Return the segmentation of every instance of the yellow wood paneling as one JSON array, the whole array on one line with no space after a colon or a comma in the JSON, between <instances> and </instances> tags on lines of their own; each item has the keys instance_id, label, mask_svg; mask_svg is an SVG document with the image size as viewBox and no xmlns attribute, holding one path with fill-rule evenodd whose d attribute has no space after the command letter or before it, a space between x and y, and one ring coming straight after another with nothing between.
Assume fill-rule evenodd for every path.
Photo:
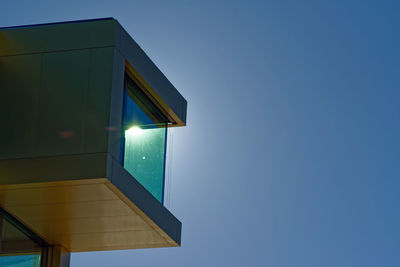
<instances>
[{"instance_id":1,"label":"yellow wood paneling","mask_svg":"<svg viewBox=\"0 0 400 267\"><path fill-rule=\"evenodd\" d=\"M87 185L83 185L63 186L30 187L32 188L7 189L6 195L1 193L4 190L0 188L0 193L1 195L0 204L10 206L20 206L28 203L31 205L39 205L49 203L70 203L75 199L81 201L93 201L116 200L119 198L104 186L104 184L91 184ZM93 190L97 194L92 194Z\"/></svg>"},{"instance_id":2,"label":"yellow wood paneling","mask_svg":"<svg viewBox=\"0 0 400 267\"><path fill-rule=\"evenodd\" d=\"M0 186L0 205L31 229L50 244L61 245L72 252L85 251L143 248L177 246L175 242L134 204L106 179L93 179L69 181Z\"/></svg>"},{"instance_id":3,"label":"yellow wood paneling","mask_svg":"<svg viewBox=\"0 0 400 267\"><path fill-rule=\"evenodd\" d=\"M70 202L54 204L52 203L37 205L32 205L28 204L19 206L11 206L8 208L17 214L24 214L27 218L31 218L36 220L39 219L46 221L75 218L101 217L105 215L110 216L123 216L130 215L133 211L127 206L121 200L117 199L117 200L94 201L82 202Z\"/></svg>"},{"instance_id":4,"label":"yellow wood paneling","mask_svg":"<svg viewBox=\"0 0 400 267\"><path fill-rule=\"evenodd\" d=\"M115 216L78 218L74 218L55 220L46 220L48 221L29 219L26 222L28 223L40 232L47 232L51 236L63 234L67 228L70 234L88 233L122 231L151 230L152 228L140 217L136 215L131 215L127 216Z\"/></svg>"}]
</instances>

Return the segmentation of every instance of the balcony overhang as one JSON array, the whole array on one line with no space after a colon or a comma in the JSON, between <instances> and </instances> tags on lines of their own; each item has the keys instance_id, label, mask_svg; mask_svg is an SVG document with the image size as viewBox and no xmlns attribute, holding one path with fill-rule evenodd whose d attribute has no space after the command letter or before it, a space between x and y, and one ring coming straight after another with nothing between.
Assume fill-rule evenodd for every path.
<instances>
[{"instance_id":1,"label":"balcony overhang","mask_svg":"<svg viewBox=\"0 0 400 267\"><path fill-rule=\"evenodd\" d=\"M108 177L96 178L100 171L94 170L96 166L104 166L108 163L106 155L93 155L91 156L79 156L32 159L20 159L0 161L0 177L6 177L0 186L0 205L44 240L50 244L60 245L73 252L125 249L180 246L180 239L181 223L126 171L109 156L109 170L104 169L104 177L108 173ZM15 181L21 182L16 185Z\"/></svg>"},{"instance_id":2,"label":"balcony overhang","mask_svg":"<svg viewBox=\"0 0 400 267\"><path fill-rule=\"evenodd\" d=\"M186 126L187 102L115 19L101 19L96 20L14 27L0 29L0 110L2 125L0 132L0 206L16 218L49 244L61 245L71 252L179 246L181 239L181 223L129 173L121 165L119 158L121 151L124 76L129 75L171 122L171 126Z\"/></svg>"}]
</instances>

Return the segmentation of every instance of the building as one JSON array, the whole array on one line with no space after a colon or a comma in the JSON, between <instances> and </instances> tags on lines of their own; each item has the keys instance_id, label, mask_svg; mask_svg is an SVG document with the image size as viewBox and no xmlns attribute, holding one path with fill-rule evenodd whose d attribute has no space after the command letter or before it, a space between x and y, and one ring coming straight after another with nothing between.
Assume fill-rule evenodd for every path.
<instances>
[{"instance_id":1,"label":"building","mask_svg":"<svg viewBox=\"0 0 400 267\"><path fill-rule=\"evenodd\" d=\"M163 206L167 128L185 126L187 102L116 20L111 18L103 19L0 28L0 183L0 266L12 266L16 263L24 263L20 266L69 266L70 252L75 252L180 246L181 237L181 223Z\"/></svg>"}]
</instances>

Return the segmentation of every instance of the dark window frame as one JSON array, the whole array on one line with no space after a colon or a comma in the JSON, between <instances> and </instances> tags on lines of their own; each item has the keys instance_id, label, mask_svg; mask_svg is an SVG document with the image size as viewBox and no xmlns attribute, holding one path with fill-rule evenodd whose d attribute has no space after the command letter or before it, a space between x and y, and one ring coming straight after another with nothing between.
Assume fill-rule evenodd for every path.
<instances>
[{"instance_id":1,"label":"dark window frame","mask_svg":"<svg viewBox=\"0 0 400 267\"><path fill-rule=\"evenodd\" d=\"M11 225L30 239L40 247L40 257L41 255L40 261L40 265L42 266L46 266L47 259L46 254L47 256L47 251L50 246L50 245L31 230L21 222L5 210L4 209L0 207L0 231L2 231L4 226L3 221L3 220L7 220ZM29 254L33 252L32 251L28 251L25 253ZM1 235L0 237L0 243L1 241ZM20 252L23 253L25 252Z\"/></svg>"}]
</instances>

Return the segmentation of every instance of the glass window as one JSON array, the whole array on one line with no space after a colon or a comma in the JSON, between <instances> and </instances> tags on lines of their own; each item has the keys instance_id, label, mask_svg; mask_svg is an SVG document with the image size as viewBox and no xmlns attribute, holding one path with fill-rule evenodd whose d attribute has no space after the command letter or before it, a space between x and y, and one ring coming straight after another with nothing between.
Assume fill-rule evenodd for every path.
<instances>
[{"instance_id":1,"label":"glass window","mask_svg":"<svg viewBox=\"0 0 400 267\"><path fill-rule=\"evenodd\" d=\"M125 80L124 105L123 132L124 138L122 161L124 168L136 179L158 200L163 204L166 144L168 120L143 91L127 76Z\"/></svg>"},{"instance_id":2,"label":"glass window","mask_svg":"<svg viewBox=\"0 0 400 267\"><path fill-rule=\"evenodd\" d=\"M22 228L18 227L18 225L7 217L4 214L0 213L0 224L1 228L0 233L0 266L9 267L40 267L41 255L42 247L28 236Z\"/></svg>"}]
</instances>

